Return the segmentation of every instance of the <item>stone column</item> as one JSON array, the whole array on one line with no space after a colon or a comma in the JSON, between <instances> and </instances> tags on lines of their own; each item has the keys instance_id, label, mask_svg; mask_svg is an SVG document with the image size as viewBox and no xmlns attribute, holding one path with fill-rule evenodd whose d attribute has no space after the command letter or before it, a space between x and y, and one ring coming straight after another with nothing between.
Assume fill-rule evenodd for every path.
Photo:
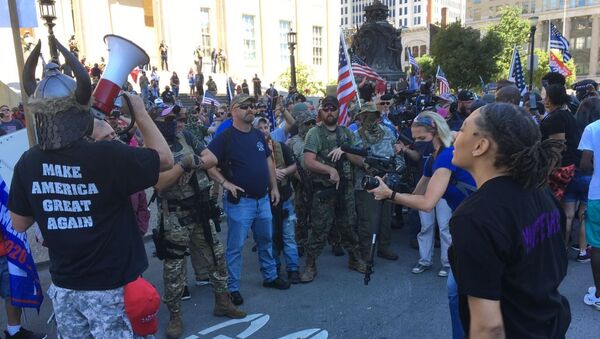
<instances>
[{"instance_id":1,"label":"stone column","mask_svg":"<svg viewBox=\"0 0 600 339\"><path fill-rule=\"evenodd\" d=\"M594 77L597 75L598 71L599 48L600 32L600 15L595 15L593 18L592 27L591 44L590 57L589 61L590 63L589 68L590 72L590 76Z\"/></svg>"}]
</instances>

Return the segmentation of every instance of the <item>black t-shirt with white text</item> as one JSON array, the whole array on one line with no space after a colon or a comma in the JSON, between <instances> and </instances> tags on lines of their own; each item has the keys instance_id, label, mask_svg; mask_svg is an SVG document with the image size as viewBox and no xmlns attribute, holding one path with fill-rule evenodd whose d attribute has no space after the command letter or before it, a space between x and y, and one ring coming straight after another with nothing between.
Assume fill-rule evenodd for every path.
<instances>
[{"instance_id":1,"label":"black t-shirt with white text","mask_svg":"<svg viewBox=\"0 0 600 339\"><path fill-rule=\"evenodd\" d=\"M567 259L564 242L565 218L559 204L554 198L548 187L536 189L522 189L511 177L504 176L490 179L456 209L450 221L450 228L453 244L450 254L452 270L458 284L460 312L465 330L469 329L469 313L467 296L499 301L507 338L563 338L569 326L571 317L568 301L559 293L558 288L567 271Z\"/></svg>"},{"instance_id":2,"label":"black t-shirt with white text","mask_svg":"<svg viewBox=\"0 0 600 339\"><path fill-rule=\"evenodd\" d=\"M107 290L121 287L137 278L148 266L143 240L140 236L129 197L134 193L156 184L159 172L159 157L156 151L149 149L133 148L115 141L93 142L81 140L66 148L53 151L42 151L37 145L24 153L15 167L9 198L9 210L23 216L32 216L39 226L49 251L50 261L50 271L53 283L59 287L76 290Z\"/></svg>"}]
</instances>

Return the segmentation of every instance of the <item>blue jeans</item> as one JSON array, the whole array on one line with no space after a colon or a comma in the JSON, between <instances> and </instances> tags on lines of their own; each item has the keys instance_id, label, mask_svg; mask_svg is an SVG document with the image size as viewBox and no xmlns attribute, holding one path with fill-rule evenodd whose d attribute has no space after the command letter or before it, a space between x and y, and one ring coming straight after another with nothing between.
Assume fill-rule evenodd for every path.
<instances>
[{"instance_id":1,"label":"blue jeans","mask_svg":"<svg viewBox=\"0 0 600 339\"><path fill-rule=\"evenodd\" d=\"M227 192L223 199L223 204L227 217L228 228L226 257L228 269L228 288L230 292L239 291L239 285L242 263L242 250L250 228L252 228L254 239L257 245L259 261L264 281L271 281L277 278L276 266L272 251L272 215L268 195L259 199L246 198L242 197L237 205L232 204L227 201Z\"/></svg>"},{"instance_id":2,"label":"blue jeans","mask_svg":"<svg viewBox=\"0 0 600 339\"><path fill-rule=\"evenodd\" d=\"M298 271L299 268L298 263L298 255L297 246L295 238L295 227L297 218L295 212L292 197L283 203L283 211L287 210L288 216L283 221L282 237L283 239L283 254L285 258L286 268L287 272ZM278 267L280 264L280 251L273 246L273 253Z\"/></svg>"},{"instance_id":3,"label":"blue jeans","mask_svg":"<svg viewBox=\"0 0 600 339\"><path fill-rule=\"evenodd\" d=\"M448 296L452 327L452 339L461 339L464 337L464 333L459 313L459 304L458 289L456 281L451 270L450 271L448 277L447 284Z\"/></svg>"}]
</instances>

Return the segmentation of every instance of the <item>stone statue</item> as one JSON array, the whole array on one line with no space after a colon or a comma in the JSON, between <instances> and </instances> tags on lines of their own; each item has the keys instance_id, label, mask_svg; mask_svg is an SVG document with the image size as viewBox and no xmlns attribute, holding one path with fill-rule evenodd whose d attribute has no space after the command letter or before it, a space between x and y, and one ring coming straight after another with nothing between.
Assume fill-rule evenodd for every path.
<instances>
[{"instance_id":1,"label":"stone statue","mask_svg":"<svg viewBox=\"0 0 600 339\"><path fill-rule=\"evenodd\" d=\"M386 76L389 81L397 81L400 77L405 75L402 71L402 53L401 30L393 27L387 20L389 8L378 0L375 0L372 5L365 7L365 13L366 21L357 31L352 40L351 53L355 54L365 62L381 76Z\"/></svg>"}]
</instances>

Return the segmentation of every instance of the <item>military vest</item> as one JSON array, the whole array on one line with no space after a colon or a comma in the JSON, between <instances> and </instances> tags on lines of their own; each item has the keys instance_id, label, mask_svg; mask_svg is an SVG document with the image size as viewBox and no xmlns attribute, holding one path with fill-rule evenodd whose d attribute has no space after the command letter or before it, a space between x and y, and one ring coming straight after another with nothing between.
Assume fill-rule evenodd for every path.
<instances>
[{"instance_id":1,"label":"military vest","mask_svg":"<svg viewBox=\"0 0 600 339\"><path fill-rule=\"evenodd\" d=\"M317 160L326 165L336 168L342 180L352 180L353 176L353 173L351 164L345 157L338 161L339 164L332 162L328 154L336 148L344 144L350 144L352 140L352 132L344 126L338 126L334 132L329 131L324 124L316 126L318 133L317 133L321 147L320 151L317 154ZM329 180L329 175L312 173L313 180L327 186L334 186Z\"/></svg>"},{"instance_id":2,"label":"military vest","mask_svg":"<svg viewBox=\"0 0 600 339\"><path fill-rule=\"evenodd\" d=\"M285 161L283 155L282 147L280 143L272 140L271 142L273 147L273 157L275 161L275 168L278 169L283 169L287 167L285 163ZM283 186L287 185L288 181L286 176L281 182L280 185Z\"/></svg>"},{"instance_id":3,"label":"military vest","mask_svg":"<svg viewBox=\"0 0 600 339\"><path fill-rule=\"evenodd\" d=\"M172 200L183 200L191 197L196 193L190 181L183 184L178 180L176 184L163 191L159 192L159 197L163 199ZM176 164L179 161L184 157L190 154L195 154L194 150L183 133L178 133L176 140L170 147ZM211 187L211 181L205 170L200 169L195 171L196 177L201 192L202 191ZM185 172L183 175L187 175Z\"/></svg>"}]
</instances>

